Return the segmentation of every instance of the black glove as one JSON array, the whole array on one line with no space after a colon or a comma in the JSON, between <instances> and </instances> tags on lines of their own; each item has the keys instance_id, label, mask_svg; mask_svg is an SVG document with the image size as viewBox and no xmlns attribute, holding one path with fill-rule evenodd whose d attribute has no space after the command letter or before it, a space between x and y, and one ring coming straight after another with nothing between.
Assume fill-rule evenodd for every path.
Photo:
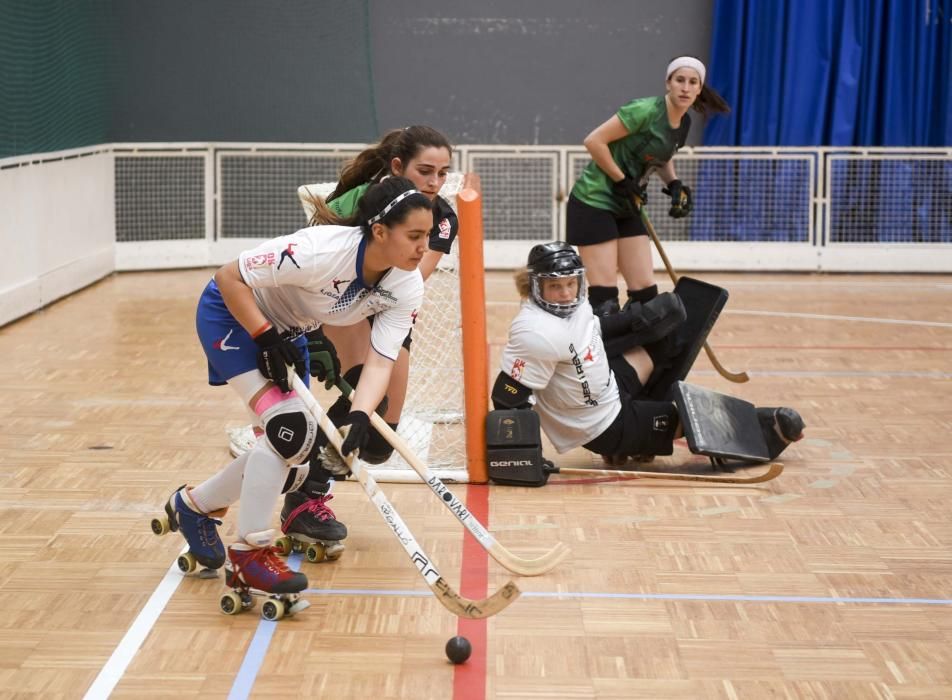
<instances>
[{"instance_id":1,"label":"black glove","mask_svg":"<svg viewBox=\"0 0 952 700\"><path fill-rule=\"evenodd\" d=\"M285 393L290 392L290 384L288 375L287 366L291 364L298 375L304 376L305 370L305 361L300 351L291 340L284 338L272 327L254 338L260 349L257 358L258 369L265 377L272 381Z\"/></svg>"},{"instance_id":2,"label":"black glove","mask_svg":"<svg viewBox=\"0 0 952 700\"><path fill-rule=\"evenodd\" d=\"M433 204L434 225L429 236L428 245L429 249L446 254L450 252L454 241L459 229L459 221L455 212L447 201L438 195Z\"/></svg>"},{"instance_id":3,"label":"black glove","mask_svg":"<svg viewBox=\"0 0 952 700\"><path fill-rule=\"evenodd\" d=\"M322 328L307 333L307 346L310 358L310 374L320 382L324 382L324 388L329 389L336 383L341 376L341 364L333 344L325 335Z\"/></svg>"},{"instance_id":4,"label":"black glove","mask_svg":"<svg viewBox=\"0 0 952 700\"><path fill-rule=\"evenodd\" d=\"M622 180L613 183L612 188L614 194L627 202L631 207L633 211L639 210L647 202L647 189L636 180L626 175Z\"/></svg>"},{"instance_id":5,"label":"black glove","mask_svg":"<svg viewBox=\"0 0 952 700\"><path fill-rule=\"evenodd\" d=\"M346 457L356 450L357 452L366 446L370 435L370 416L362 411L351 411L344 420L340 427L343 431L344 427L348 427L345 438L341 446L341 453Z\"/></svg>"},{"instance_id":6,"label":"black glove","mask_svg":"<svg viewBox=\"0 0 952 700\"><path fill-rule=\"evenodd\" d=\"M691 189L679 180L672 180L662 191L665 195L670 195L672 202L671 208L669 210L669 216L676 219L687 217L693 208L693 199Z\"/></svg>"}]
</instances>

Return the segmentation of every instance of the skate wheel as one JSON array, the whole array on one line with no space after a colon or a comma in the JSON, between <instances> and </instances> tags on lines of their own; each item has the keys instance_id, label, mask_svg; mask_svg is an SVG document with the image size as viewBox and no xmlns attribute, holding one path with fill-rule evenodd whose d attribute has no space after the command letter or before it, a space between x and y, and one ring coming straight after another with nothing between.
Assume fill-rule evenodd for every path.
<instances>
[{"instance_id":1,"label":"skate wheel","mask_svg":"<svg viewBox=\"0 0 952 700\"><path fill-rule=\"evenodd\" d=\"M152 531L155 535L160 536L167 534L170 530L168 518L165 516L152 519L151 526Z\"/></svg>"},{"instance_id":2,"label":"skate wheel","mask_svg":"<svg viewBox=\"0 0 952 700\"><path fill-rule=\"evenodd\" d=\"M275 542L275 547L277 547L279 552L282 556L287 556L293 551L293 544L291 538L286 536L281 536Z\"/></svg>"},{"instance_id":3,"label":"skate wheel","mask_svg":"<svg viewBox=\"0 0 952 700\"><path fill-rule=\"evenodd\" d=\"M336 542L334 543L326 544L325 547L326 559L330 561L335 561L340 559L346 547L341 542Z\"/></svg>"},{"instance_id":4,"label":"skate wheel","mask_svg":"<svg viewBox=\"0 0 952 700\"><path fill-rule=\"evenodd\" d=\"M326 548L322 543L316 542L308 547L306 551L306 557L309 562L316 563L322 561L327 557Z\"/></svg>"},{"instance_id":5,"label":"skate wheel","mask_svg":"<svg viewBox=\"0 0 952 700\"><path fill-rule=\"evenodd\" d=\"M220 608L223 613L227 615L235 615L239 613L245 608L241 596L234 591L229 591L220 598Z\"/></svg>"},{"instance_id":6,"label":"skate wheel","mask_svg":"<svg viewBox=\"0 0 952 700\"><path fill-rule=\"evenodd\" d=\"M310 606L310 602L303 598L299 598L288 606L287 613L290 616L302 611Z\"/></svg>"},{"instance_id":7,"label":"skate wheel","mask_svg":"<svg viewBox=\"0 0 952 700\"><path fill-rule=\"evenodd\" d=\"M271 598L263 604L261 613L263 618L269 621L276 621L281 619L285 613L285 606L282 600Z\"/></svg>"},{"instance_id":8,"label":"skate wheel","mask_svg":"<svg viewBox=\"0 0 952 700\"><path fill-rule=\"evenodd\" d=\"M177 562L178 567L183 573L188 574L193 573L197 567L197 561L194 555L190 552L186 552L178 557Z\"/></svg>"}]
</instances>

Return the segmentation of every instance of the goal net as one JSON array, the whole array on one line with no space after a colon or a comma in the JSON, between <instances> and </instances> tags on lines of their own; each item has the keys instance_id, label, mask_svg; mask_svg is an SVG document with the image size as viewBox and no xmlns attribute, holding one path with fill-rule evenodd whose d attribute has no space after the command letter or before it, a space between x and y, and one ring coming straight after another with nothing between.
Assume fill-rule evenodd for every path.
<instances>
[{"instance_id":1,"label":"goal net","mask_svg":"<svg viewBox=\"0 0 952 700\"><path fill-rule=\"evenodd\" d=\"M448 254L443 255L438 266L426 281L424 299L413 328L407 396L397 432L428 468L445 481L469 482L466 453L463 360L461 336L460 271L459 237ZM374 478L380 481L419 481L417 473L395 452L388 461L371 469ZM464 173L450 172L440 194L456 209L456 197L463 187ZM327 197L337 184L332 182L308 185L298 193ZM303 195L302 202L309 219L314 212Z\"/></svg>"}]
</instances>

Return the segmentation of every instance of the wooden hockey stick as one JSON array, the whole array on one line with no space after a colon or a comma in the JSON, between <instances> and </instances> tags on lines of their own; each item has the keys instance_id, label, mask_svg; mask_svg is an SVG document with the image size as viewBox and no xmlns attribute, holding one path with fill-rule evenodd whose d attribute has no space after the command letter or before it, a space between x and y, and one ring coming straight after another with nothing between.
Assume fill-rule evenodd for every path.
<instances>
[{"instance_id":1,"label":"wooden hockey stick","mask_svg":"<svg viewBox=\"0 0 952 700\"><path fill-rule=\"evenodd\" d=\"M447 487L443 481L433 474L412 449L386 422L381 416L374 412L371 416L371 424L405 460L437 496L443 504L466 528L483 548L500 564L511 572L525 576L536 576L548 572L567 557L572 551L563 543L559 543L545 554L533 559L522 558L512 553L500 543ZM342 379L336 385L345 397L353 401L354 390Z\"/></svg>"},{"instance_id":2,"label":"wooden hockey stick","mask_svg":"<svg viewBox=\"0 0 952 700\"><path fill-rule=\"evenodd\" d=\"M570 468L555 468L554 473L566 474L575 476L618 477L624 480L647 479L657 479L666 480L732 484L755 484L770 481L778 477L782 473L784 468L782 463L775 462L770 464L768 470L752 477L738 476L723 476L694 474L635 471Z\"/></svg>"},{"instance_id":3,"label":"wooden hockey stick","mask_svg":"<svg viewBox=\"0 0 952 700\"><path fill-rule=\"evenodd\" d=\"M679 277L668 258L660 240L643 206L640 209L642 218L649 235L655 246L673 283L676 285ZM749 375L745 372L734 373L728 370L720 363L709 344L705 341L703 347L709 359L717 372L726 379L735 383L744 383L749 381Z\"/></svg>"},{"instance_id":4,"label":"wooden hockey stick","mask_svg":"<svg viewBox=\"0 0 952 700\"><path fill-rule=\"evenodd\" d=\"M359 459L350 456L343 458L369 498L401 544L439 602L449 611L457 616L472 619L483 619L497 614L510 605L520 596L521 592L514 582L510 581L492 595L482 600L473 600L460 596L441 575L431 560L422 549L396 510L390 503ZM343 441L341 434L298 375L292 371L288 373L292 380L291 385L307 406L332 444L339 452Z\"/></svg>"}]
</instances>

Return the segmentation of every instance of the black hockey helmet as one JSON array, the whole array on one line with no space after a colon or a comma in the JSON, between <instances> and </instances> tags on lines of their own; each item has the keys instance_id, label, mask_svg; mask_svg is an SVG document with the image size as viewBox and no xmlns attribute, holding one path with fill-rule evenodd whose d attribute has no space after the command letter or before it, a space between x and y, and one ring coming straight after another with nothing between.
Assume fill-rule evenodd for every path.
<instances>
[{"instance_id":1,"label":"black hockey helmet","mask_svg":"<svg viewBox=\"0 0 952 700\"><path fill-rule=\"evenodd\" d=\"M530 283L530 296L533 302L546 311L560 317L568 317L586 300L585 271L580 256L570 245L561 240L535 245L530 251L527 265ZM578 290L574 301L561 303L543 300L542 280L546 279L572 277L578 277Z\"/></svg>"}]
</instances>

